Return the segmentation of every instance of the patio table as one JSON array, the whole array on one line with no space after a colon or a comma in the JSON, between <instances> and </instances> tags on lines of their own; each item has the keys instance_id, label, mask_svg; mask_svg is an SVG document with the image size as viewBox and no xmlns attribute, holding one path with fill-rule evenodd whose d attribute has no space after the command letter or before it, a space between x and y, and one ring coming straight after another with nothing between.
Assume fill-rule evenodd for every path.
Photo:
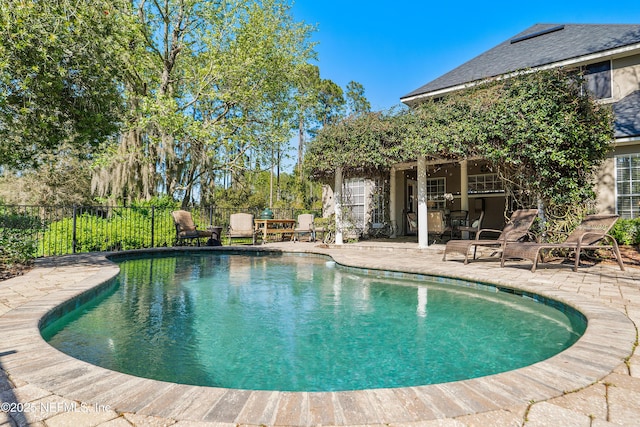
<instances>
[{"instance_id":1,"label":"patio table","mask_svg":"<svg viewBox=\"0 0 640 427\"><path fill-rule=\"evenodd\" d=\"M280 240L285 240L285 238L289 240L293 237L296 220L292 219L258 219L254 220L256 235L262 234L262 241L266 243L269 235L276 236L280 236Z\"/></svg>"}]
</instances>

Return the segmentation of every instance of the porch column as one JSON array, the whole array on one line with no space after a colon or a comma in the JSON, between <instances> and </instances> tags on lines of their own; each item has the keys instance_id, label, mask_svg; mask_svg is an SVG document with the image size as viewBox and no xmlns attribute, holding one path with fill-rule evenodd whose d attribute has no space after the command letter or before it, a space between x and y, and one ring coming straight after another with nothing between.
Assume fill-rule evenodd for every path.
<instances>
[{"instance_id":1,"label":"porch column","mask_svg":"<svg viewBox=\"0 0 640 427\"><path fill-rule=\"evenodd\" d=\"M468 161L465 159L460 162L460 178L461 208L459 209L469 212L468 182ZM469 236L469 234L466 230L465 232L463 232L461 237L466 240Z\"/></svg>"},{"instance_id":2,"label":"porch column","mask_svg":"<svg viewBox=\"0 0 640 427\"><path fill-rule=\"evenodd\" d=\"M390 238L397 238L397 230L396 195L397 191L396 186L396 171L395 167L391 167L390 173L389 188L389 218L391 229Z\"/></svg>"},{"instance_id":3,"label":"porch column","mask_svg":"<svg viewBox=\"0 0 640 427\"><path fill-rule=\"evenodd\" d=\"M428 248L428 231L427 200L427 161L426 157L418 157L417 178L417 182L418 186L417 190L418 212L418 248Z\"/></svg>"},{"instance_id":4,"label":"porch column","mask_svg":"<svg viewBox=\"0 0 640 427\"><path fill-rule=\"evenodd\" d=\"M335 245L343 245L342 220L342 200L343 178L343 172L342 167L337 167L335 173L334 203L335 203L334 209L335 215L335 233L336 231L335 240Z\"/></svg>"}]
</instances>

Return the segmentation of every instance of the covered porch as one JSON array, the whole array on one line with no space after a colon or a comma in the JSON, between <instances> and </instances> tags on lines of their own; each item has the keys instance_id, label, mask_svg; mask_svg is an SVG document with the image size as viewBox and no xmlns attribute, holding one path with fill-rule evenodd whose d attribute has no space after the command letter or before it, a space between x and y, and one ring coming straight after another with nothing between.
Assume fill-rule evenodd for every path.
<instances>
[{"instance_id":1,"label":"covered porch","mask_svg":"<svg viewBox=\"0 0 640 427\"><path fill-rule=\"evenodd\" d=\"M372 201L363 205L362 234L369 238L378 234L377 229L388 228L388 237L417 245L422 248L454 238L474 238L474 230L481 228L501 229L504 224L504 210L508 203L501 179L485 160L478 158L455 160L449 159L423 158L413 162L398 163L392 166L387 177L364 187L369 196L364 198ZM349 238L348 223L353 215L353 206L348 182L338 167L336 171L331 197L333 211L336 215L336 243L340 244Z\"/></svg>"}]
</instances>

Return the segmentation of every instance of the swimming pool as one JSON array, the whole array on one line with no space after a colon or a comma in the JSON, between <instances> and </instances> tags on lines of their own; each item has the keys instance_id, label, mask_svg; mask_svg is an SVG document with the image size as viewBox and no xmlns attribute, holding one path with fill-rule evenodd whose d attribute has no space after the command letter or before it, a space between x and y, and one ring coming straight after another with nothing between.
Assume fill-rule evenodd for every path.
<instances>
[{"instance_id":1,"label":"swimming pool","mask_svg":"<svg viewBox=\"0 0 640 427\"><path fill-rule=\"evenodd\" d=\"M338 267L323 257L266 254L193 253L176 256L152 256L122 261L120 275L100 296L78 310L46 321L43 335L50 343L68 354L97 365L144 377L189 384L260 390L316 391L347 390L432 384L482 376L514 369L551 357L574 343L587 326L583 316L571 308L532 294L501 292L493 285L448 281L434 282L425 277L416 277Z\"/></svg>"}]
</instances>

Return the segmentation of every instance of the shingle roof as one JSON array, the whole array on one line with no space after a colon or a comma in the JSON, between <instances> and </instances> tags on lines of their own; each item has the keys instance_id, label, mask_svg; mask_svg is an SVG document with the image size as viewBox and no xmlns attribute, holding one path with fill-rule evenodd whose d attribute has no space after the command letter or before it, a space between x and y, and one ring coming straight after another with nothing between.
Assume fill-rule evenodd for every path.
<instances>
[{"instance_id":1,"label":"shingle roof","mask_svg":"<svg viewBox=\"0 0 640 427\"><path fill-rule=\"evenodd\" d=\"M613 110L615 118L614 129L614 134L615 138L620 138L631 137L640 135L640 89L630 94L613 105Z\"/></svg>"},{"instance_id":2,"label":"shingle roof","mask_svg":"<svg viewBox=\"0 0 640 427\"><path fill-rule=\"evenodd\" d=\"M640 25L617 24L613 25L595 24L537 24L421 87L402 97L401 100L415 96L441 90L523 69L538 67L638 43L640 43Z\"/></svg>"}]
</instances>

